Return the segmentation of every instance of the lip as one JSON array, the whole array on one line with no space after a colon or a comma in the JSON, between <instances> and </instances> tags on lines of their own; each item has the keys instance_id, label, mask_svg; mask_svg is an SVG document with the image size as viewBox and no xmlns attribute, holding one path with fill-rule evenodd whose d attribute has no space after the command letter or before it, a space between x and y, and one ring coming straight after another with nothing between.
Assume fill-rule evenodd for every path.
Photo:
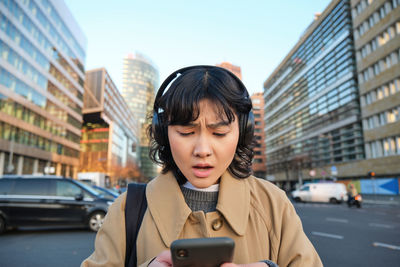
<instances>
[{"instance_id":1,"label":"lip","mask_svg":"<svg viewBox=\"0 0 400 267\"><path fill-rule=\"evenodd\" d=\"M214 167L208 164L197 164L193 166L192 169L194 175L199 178L204 178L208 177L211 173Z\"/></svg>"}]
</instances>

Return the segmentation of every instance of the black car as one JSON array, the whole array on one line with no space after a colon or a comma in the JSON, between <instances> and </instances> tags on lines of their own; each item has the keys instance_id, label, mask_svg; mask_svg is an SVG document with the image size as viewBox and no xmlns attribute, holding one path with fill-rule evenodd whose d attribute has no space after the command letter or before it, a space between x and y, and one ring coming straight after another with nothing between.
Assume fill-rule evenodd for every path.
<instances>
[{"instance_id":1,"label":"black car","mask_svg":"<svg viewBox=\"0 0 400 267\"><path fill-rule=\"evenodd\" d=\"M91 231L97 231L101 226L108 208L108 206L112 204L112 200L103 197L89 186L72 179L55 176L13 175L7 175L0 178L0 233L9 227L55 225L86 225Z\"/></svg>"}]
</instances>

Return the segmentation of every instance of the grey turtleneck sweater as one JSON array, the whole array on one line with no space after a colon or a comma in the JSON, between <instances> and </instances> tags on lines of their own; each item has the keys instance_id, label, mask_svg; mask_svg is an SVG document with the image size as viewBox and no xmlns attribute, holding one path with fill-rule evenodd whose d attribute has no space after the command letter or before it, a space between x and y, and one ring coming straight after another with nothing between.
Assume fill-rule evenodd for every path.
<instances>
[{"instance_id":1,"label":"grey turtleneck sweater","mask_svg":"<svg viewBox=\"0 0 400 267\"><path fill-rule=\"evenodd\" d=\"M216 192L211 192L199 191L187 188L183 186L180 187L185 199L185 201L189 207L192 211L196 211L203 210L205 214L206 213L208 212L215 211L218 199L218 191Z\"/></svg>"}]
</instances>

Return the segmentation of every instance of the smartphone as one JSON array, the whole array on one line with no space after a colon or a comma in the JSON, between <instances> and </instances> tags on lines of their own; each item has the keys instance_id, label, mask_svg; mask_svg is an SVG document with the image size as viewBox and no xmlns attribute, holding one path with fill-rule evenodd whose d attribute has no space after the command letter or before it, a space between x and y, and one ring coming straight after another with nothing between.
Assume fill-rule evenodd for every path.
<instances>
[{"instance_id":1,"label":"smartphone","mask_svg":"<svg viewBox=\"0 0 400 267\"><path fill-rule=\"evenodd\" d=\"M205 238L183 239L179 239L172 242L171 247L172 262L174 267L185 267L189 266L194 267L217 267L226 262L232 262L234 250L234 242L231 238L225 237L217 237L213 238Z\"/></svg>"}]
</instances>

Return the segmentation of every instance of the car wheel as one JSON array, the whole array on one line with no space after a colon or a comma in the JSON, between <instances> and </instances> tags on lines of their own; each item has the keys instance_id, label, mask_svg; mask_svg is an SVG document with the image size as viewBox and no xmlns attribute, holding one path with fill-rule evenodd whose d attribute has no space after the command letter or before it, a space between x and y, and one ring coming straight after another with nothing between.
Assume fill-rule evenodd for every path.
<instances>
[{"instance_id":1,"label":"car wheel","mask_svg":"<svg viewBox=\"0 0 400 267\"><path fill-rule=\"evenodd\" d=\"M0 234L1 234L5 231L6 227L5 219L1 216L0 217Z\"/></svg>"},{"instance_id":2,"label":"car wheel","mask_svg":"<svg viewBox=\"0 0 400 267\"><path fill-rule=\"evenodd\" d=\"M90 230L96 232L99 230L103 223L105 217L105 213L104 212L96 211L98 212L93 212L89 217L88 222L88 226Z\"/></svg>"},{"instance_id":3,"label":"car wheel","mask_svg":"<svg viewBox=\"0 0 400 267\"><path fill-rule=\"evenodd\" d=\"M329 202L333 204L337 204L338 202L336 198L330 198Z\"/></svg>"},{"instance_id":4,"label":"car wheel","mask_svg":"<svg viewBox=\"0 0 400 267\"><path fill-rule=\"evenodd\" d=\"M294 198L295 202L301 202L301 201L300 197L296 197Z\"/></svg>"}]
</instances>

